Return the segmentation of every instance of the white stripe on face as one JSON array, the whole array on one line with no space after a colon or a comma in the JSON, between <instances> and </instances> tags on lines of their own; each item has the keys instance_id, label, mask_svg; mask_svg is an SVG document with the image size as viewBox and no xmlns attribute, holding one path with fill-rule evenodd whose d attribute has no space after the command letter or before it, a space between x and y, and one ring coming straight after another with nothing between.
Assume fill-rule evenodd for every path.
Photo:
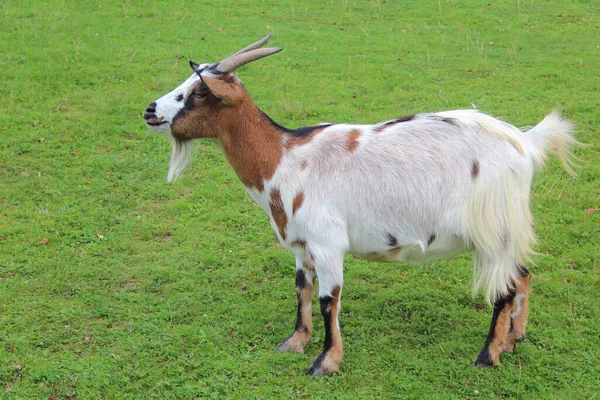
<instances>
[{"instance_id":1,"label":"white stripe on face","mask_svg":"<svg viewBox=\"0 0 600 400\"><path fill-rule=\"evenodd\" d=\"M152 126L156 131L170 135L171 133L171 123L178 112L184 108L185 102L195 84L201 79L195 71L179 86L156 101L156 113L157 118L161 118L168 123L156 126ZM213 64L201 64L197 70L201 70Z\"/></svg>"}]
</instances>

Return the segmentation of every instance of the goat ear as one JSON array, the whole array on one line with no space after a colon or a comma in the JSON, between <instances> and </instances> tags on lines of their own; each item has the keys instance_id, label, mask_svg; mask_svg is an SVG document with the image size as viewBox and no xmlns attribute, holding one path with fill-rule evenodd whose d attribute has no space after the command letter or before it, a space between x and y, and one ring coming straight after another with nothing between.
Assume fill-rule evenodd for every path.
<instances>
[{"instance_id":1,"label":"goat ear","mask_svg":"<svg viewBox=\"0 0 600 400\"><path fill-rule=\"evenodd\" d=\"M224 75L216 77L212 77L203 75L200 75L202 82L206 84L211 93L222 101L225 105L232 105L238 102L241 98L240 88L232 75Z\"/></svg>"}]
</instances>

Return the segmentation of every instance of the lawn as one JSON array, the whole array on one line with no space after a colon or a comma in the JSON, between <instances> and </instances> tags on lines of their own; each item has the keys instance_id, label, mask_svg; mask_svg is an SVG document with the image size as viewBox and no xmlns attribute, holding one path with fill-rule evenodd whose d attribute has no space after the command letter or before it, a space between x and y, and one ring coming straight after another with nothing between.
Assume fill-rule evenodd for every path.
<instances>
[{"instance_id":1,"label":"lawn","mask_svg":"<svg viewBox=\"0 0 600 400\"><path fill-rule=\"evenodd\" d=\"M145 2L139 1L3 0L0 11L0 399L349 398L600 399L600 3L594 0L426 1L193 1ZM304 355L273 352L278 343L292 332L295 320L294 257L278 246L265 214L255 205L217 148L210 142L197 141L194 162L184 176L171 186L165 183L171 144L145 127L141 116L147 105L182 82L190 73L187 61L214 62L268 33L273 32L272 44L285 51L240 69L238 74L258 106L283 125L293 128L325 121L371 123L420 112L476 107L519 126L534 125L555 108L576 124L578 139L593 146L578 149L579 178L570 178L556 159L534 178L531 202L539 241L534 259L528 338L511 354L503 354L501 368L477 369L471 365L486 337L492 311L481 297L471 298L472 264L470 255L417 266L370 263L347 258L341 326L346 353L339 375L315 380L304 374L323 344L323 323L315 308L315 338Z\"/></svg>"}]
</instances>

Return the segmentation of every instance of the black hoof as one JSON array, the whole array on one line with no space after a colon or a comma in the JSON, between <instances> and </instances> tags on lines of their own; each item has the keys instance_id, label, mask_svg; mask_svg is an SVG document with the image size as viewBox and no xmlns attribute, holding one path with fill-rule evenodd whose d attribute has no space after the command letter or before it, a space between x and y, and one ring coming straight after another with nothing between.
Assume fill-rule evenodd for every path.
<instances>
[{"instance_id":1,"label":"black hoof","mask_svg":"<svg viewBox=\"0 0 600 400\"><path fill-rule=\"evenodd\" d=\"M306 372L307 375L311 375L313 377L319 377L327 375L325 372L322 364L325 357L325 353L321 353L315 358L313 362L309 368Z\"/></svg>"},{"instance_id":2,"label":"black hoof","mask_svg":"<svg viewBox=\"0 0 600 400\"><path fill-rule=\"evenodd\" d=\"M477 367L493 367L494 365L491 355L486 347L480 351L480 352L474 362L474 366Z\"/></svg>"}]
</instances>

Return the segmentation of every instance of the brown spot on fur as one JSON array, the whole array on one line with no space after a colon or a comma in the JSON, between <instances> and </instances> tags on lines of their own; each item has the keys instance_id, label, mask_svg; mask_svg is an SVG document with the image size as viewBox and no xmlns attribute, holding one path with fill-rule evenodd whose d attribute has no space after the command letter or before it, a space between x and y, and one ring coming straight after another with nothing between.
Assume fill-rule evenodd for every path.
<instances>
[{"instance_id":1,"label":"brown spot on fur","mask_svg":"<svg viewBox=\"0 0 600 400\"><path fill-rule=\"evenodd\" d=\"M307 245L306 241L302 240L296 240L291 243L292 246L300 247L306 250L307 246Z\"/></svg>"},{"instance_id":2,"label":"brown spot on fur","mask_svg":"<svg viewBox=\"0 0 600 400\"><path fill-rule=\"evenodd\" d=\"M285 241L286 239L287 216L285 212L279 189L275 188L271 189L270 198L271 196L270 206L272 217L277 227L278 227L281 238Z\"/></svg>"},{"instance_id":3,"label":"brown spot on fur","mask_svg":"<svg viewBox=\"0 0 600 400\"><path fill-rule=\"evenodd\" d=\"M313 262L311 261L304 261L303 264L303 268L307 270L312 271L314 270ZM314 282L313 283L314 285Z\"/></svg>"},{"instance_id":4,"label":"brown spot on fur","mask_svg":"<svg viewBox=\"0 0 600 400\"><path fill-rule=\"evenodd\" d=\"M294 215L301 206L303 202L304 198L304 193L302 192L300 192L294 197L292 207L292 214Z\"/></svg>"},{"instance_id":5,"label":"brown spot on fur","mask_svg":"<svg viewBox=\"0 0 600 400\"><path fill-rule=\"evenodd\" d=\"M402 251L402 246L398 246L392 249L391 249L389 253L391 257L391 260L389 261L395 261L398 256Z\"/></svg>"},{"instance_id":6,"label":"brown spot on fur","mask_svg":"<svg viewBox=\"0 0 600 400\"><path fill-rule=\"evenodd\" d=\"M358 137L359 138L361 134L360 130L354 129L348 133L348 140L346 145L346 149L351 153L353 153L358 149L359 145Z\"/></svg>"},{"instance_id":7,"label":"brown spot on fur","mask_svg":"<svg viewBox=\"0 0 600 400\"><path fill-rule=\"evenodd\" d=\"M478 177L479 171L479 163L478 161L474 161L472 165L471 174L472 178L474 179Z\"/></svg>"},{"instance_id":8,"label":"brown spot on fur","mask_svg":"<svg viewBox=\"0 0 600 400\"><path fill-rule=\"evenodd\" d=\"M307 165L307 160L303 160L301 166L301 170L302 170L306 169Z\"/></svg>"},{"instance_id":9,"label":"brown spot on fur","mask_svg":"<svg viewBox=\"0 0 600 400\"><path fill-rule=\"evenodd\" d=\"M194 88L195 92L207 94L202 97L190 95L185 103L185 107L174 118L172 122L172 133L174 138L182 141L186 141L198 138L209 138L216 139L221 145L227 159L242 182L247 187L255 187L260 191L264 190L263 182L272 178L283 154L283 150L281 146L281 133L274 128L267 118L253 103L249 95L242 86L233 76L225 75L220 77L208 79L223 81L218 89L234 103L226 104L219 98L209 92L205 83L200 83ZM252 121L252 123L239 124L238 121Z\"/></svg>"},{"instance_id":10,"label":"brown spot on fur","mask_svg":"<svg viewBox=\"0 0 600 400\"><path fill-rule=\"evenodd\" d=\"M383 262L398 262L398 257L402 251L402 246L396 246L387 252L379 253L375 252L363 254L355 254L357 253L351 254L356 258L370 261Z\"/></svg>"},{"instance_id":11,"label":"brown spot on fur","mask_svg":"<svg viewBox=\"0 0 600 400\"><path fill-rule=\"evenodd\" d=\"M335 286L332 290L332 296L334 300L333 301L337 308L337 305L339 301L340 290L341 290L340 286Z\"/></svg>"},{"instance_id":12,"label":"brown spot on fur","mask_svg":"<svg viewBox=\"0 0 600 400\"><path fill-rule=\"evenodd\" d=\"M285 134L284 139L284 148L288 151L292 149L296 146L301 146L306 144L310 142L319 134L326 128L331 125L325 125L324 127L319 129L315 129L307 135L303 136L296 136L288 134Z\"/></svg>"},{"instance_id":13,"label":"brown spot on fur","mask_svg":"<svg viewBox=\"0 0 600 400\"><path fill-rule=\"evenodd\" d=\"M415 118L417 114L415 114L407 116L388 121L381 124L376 128L373 130L376 132L380 132L393 125L403 122L409 121Z\"/></svg>"}]
</instances>

